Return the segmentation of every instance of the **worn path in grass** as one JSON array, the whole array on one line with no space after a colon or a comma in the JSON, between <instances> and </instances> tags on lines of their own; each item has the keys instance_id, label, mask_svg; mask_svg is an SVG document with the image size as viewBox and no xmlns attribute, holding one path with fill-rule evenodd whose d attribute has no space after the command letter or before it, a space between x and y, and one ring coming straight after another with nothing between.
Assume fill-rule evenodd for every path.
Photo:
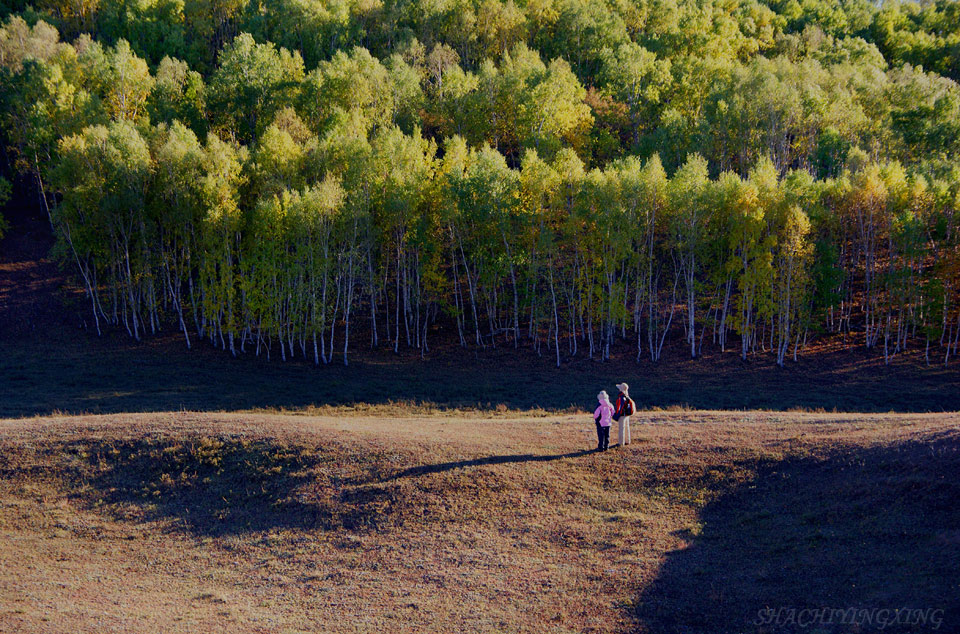
<instances>
[{"instance_id":1,"label":"worn path in grass","mask_svg":"<svg viewBox=\"0 0 960 634\"><path fill-rule=\"evenodd\" d=\"M0 632L519 632L769 632L757 624L758 610L768 606L802 607L933 608L948 632L960 628L960 548L958 415L839 415L690 412L641 415L634 445L600 454L583 452L595 441L589 416L404 415L384 409L378 416L342 410L323 416L175 413L0 420ZM899 625L883 631L924 631Z\"/></svg>"}]
</instances>

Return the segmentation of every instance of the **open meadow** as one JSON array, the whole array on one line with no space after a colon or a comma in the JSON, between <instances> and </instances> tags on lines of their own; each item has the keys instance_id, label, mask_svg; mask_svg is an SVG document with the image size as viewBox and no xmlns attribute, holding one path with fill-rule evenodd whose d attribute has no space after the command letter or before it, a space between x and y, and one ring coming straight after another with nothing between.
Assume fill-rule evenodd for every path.
<instances>
[{"instance_id":1,"label":"open meadow","mask_svg":"<svg viewBox=\"0 0 960 634\"><path fill-rule=\"evenodd\" d=\"M0 631L5 632L775 632L813 631L771 621L769 609L879 609L888 632L954 631L960 624L960 451L957 414L859 415L743 412L641 412L636 418L634 444L598 455L589 414L530 415L376 408L327 410L320 415L191 412L43 417L0 420ZM878 631L877 622L841 625L838 621L815 632ZM925 624L892 615L903 608L924 610Z\"/></svg>"}]
</instances>

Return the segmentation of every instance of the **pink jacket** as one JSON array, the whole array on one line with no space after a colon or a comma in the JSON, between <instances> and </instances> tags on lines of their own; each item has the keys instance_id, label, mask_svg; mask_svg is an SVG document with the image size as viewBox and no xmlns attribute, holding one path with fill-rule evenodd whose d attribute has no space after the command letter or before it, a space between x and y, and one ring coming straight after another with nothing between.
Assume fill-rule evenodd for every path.
<instances>
[{"instance_id":1,"label":"pink jacket","mask_svg":"<svg viewBox=\"0 0 960 634\"><path fill-rule=\"evenodd\" d=\"M600 401L598 406L594 413L594 419L600 416L600 425L603 427L609 427L611 424L612 417L614 413L614 406L607 400L605 401Z\"/></svg>"}]
</instances>

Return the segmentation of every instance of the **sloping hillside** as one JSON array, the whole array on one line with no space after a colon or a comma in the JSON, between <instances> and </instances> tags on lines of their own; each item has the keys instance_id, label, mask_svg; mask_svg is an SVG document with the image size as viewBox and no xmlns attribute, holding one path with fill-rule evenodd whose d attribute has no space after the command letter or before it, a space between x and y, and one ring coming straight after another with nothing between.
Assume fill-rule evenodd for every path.
<instances>
[{"instance_id":1,"label":"sloping hillside","mask_svg":"<svg viewBox=\"0 0 960 634\"><path fill-rule=\"evenodd\" d=\"M803 608L925 609L943 623L958 623L960 446L956 415L875 416L744 413L669 413L641 416L633 445L601 454L587 452L595 440L588 415L480 417L463 413L416 416L385 408L366 411L334 410L325 416L180 413L43 418L0 422L0 631L367 632L733 632L794 631L764 624L760 610L770 607ZM922 631L900 622L883 631ZM825 625L821 632L855 631Z\"/></svg>"}]
</instances>

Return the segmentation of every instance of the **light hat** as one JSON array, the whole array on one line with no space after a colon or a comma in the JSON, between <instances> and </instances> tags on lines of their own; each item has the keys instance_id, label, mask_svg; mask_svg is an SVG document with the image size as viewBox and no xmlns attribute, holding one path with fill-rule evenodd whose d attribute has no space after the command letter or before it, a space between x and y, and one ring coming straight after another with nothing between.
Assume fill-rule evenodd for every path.
<instances>
[{"instance_id":1,"label":"light hat","mask_svg":"<svg viewBox=\"0 0 960 634\"><path fill-rule=\"evenodd\" d=\"M598 400L603 401L609 401L609 397L605 390L602 390L597 396Z\"/></svg>"},{"instance_id":2,"label":"light hat","mask_svg":"<svg viewBox=\"0 0 960 634\"><path fill-rule=\"evenodd\" d=\"M626 394L629 390L629 385L625 383L621 383L616 386L621 392L622 392Z\"/></svg>"}]
</instances>

